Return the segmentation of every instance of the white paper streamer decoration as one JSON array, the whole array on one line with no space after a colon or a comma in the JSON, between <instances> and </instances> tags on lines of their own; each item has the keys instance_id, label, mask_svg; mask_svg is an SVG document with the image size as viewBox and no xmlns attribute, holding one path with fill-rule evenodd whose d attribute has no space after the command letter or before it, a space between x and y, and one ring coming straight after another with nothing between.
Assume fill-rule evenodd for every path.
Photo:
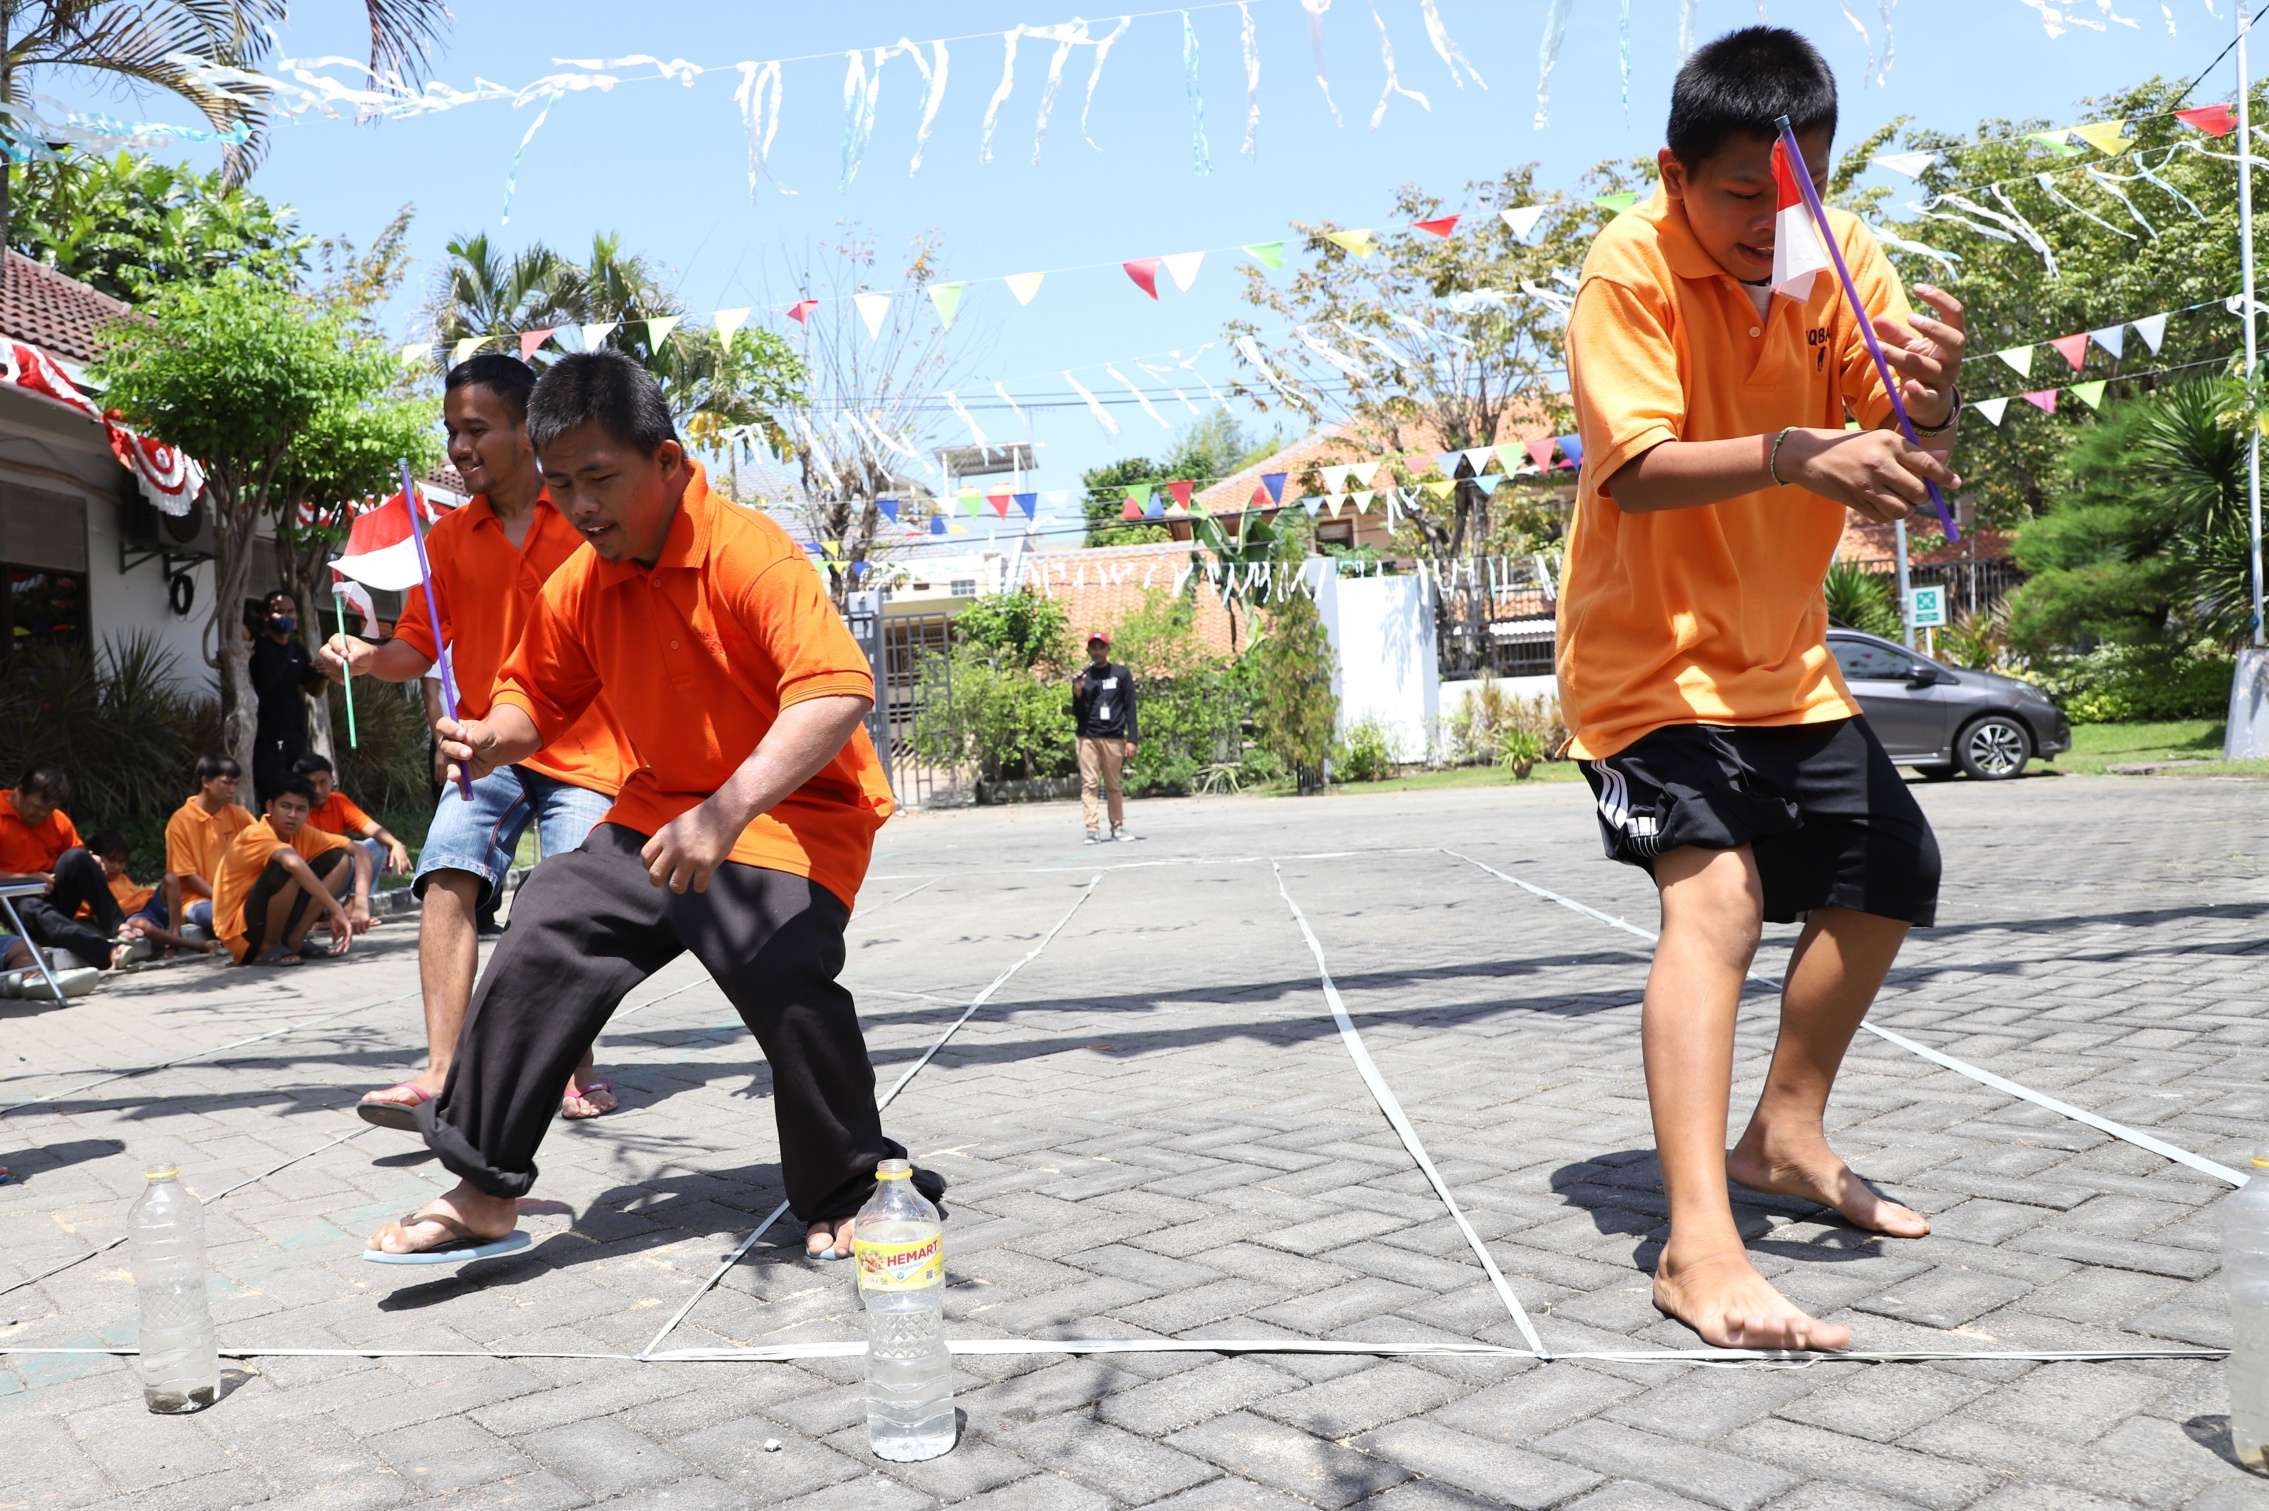
<instances>
[{"instance_id":1,"label":"white paper streamer decoration","mask_svg":"<svg viewBox=\"0 0 2269 1511\"><path fill-rule=\"evenodd\" d=\"M972 444L989 455L991 448L988 437L977 421L953 390L947 388L941 395L953 413L965 426L969 432Z\"/></svg>"},{"instance_id":2,"label":"white paper streamer decoration","mask_svg":"<svg viewBox=\"0 0 2269 1511\"><path fill-rule=\"evenodd\" d=\"M1240 42L1247 97L1247 112L1244 133L1240 149L1242 154L1249 157L1255 155L1260 109L1257 93L1260 76L1260 63L1255 30L1249 0L1239 0L1240 26Z\"/></svg>"},{"instance_id":3,"label":"white paper streamer decoration","mask_svg":"<svg viewBox=\"0 0 2269 1511\"><path fill-rule=\"evenodd\" d=\"M1204 126L1203 98L1200 76L1200 51L1198 39L1189 13L1185 10L1180 13L1182 25L1182 50L1185 78L1185 91L1190 123L1193 171L1202 176L1210 174L1210 152Z\"/></svg>"},{"instance_id":4,"label":"white paper streamer decoration","mask_svg":"<svg viewBox=\"0 0 2269 1511\"><path fill-rule=\"evenodd\" d=\"M1128 379L1114 365L1106 364L1103 371L1127 390L1145 414L1163 429L1171 431L1172 426L1154 406L1146 394Z\"/></svg>"},{"instance_id":5,"label":"white paper streamer decoration","mask_svg":"<svg viewBox=\"0 0 2269 1511\"><path fill-rule=\"evenodd\" d=\"M1331 91L1324 52L1322 18L1329 10L1333 0L1300 0L1308 16L1308 25L1316 82L1324 97L1335 127L1340 127L1344 124Z\"/></svg>"},{"instance_id":6,"label":"white paper streamer decoration","mask_svg":"<svg viewBox=\"0 0 2269 1511\"><path fill-rule=\"evenodd\" d=\"M747 176L749 193L753 200L759 179L766 166L779 126L782 90L781 64L777 61L743 62L737 65L740 80L734 98L743 120L747 142ZM795 192L781 187L784 193Z\"/></svg>"},{"instance_id":7,"label":"white paper streamer decoration","mask_svg":"<svg viewBox=\"0 0 2269 1511\"><path fill-rule=\"evenodd\" d=\"M1549 122L1550 78L1560 56L1572 0L1551 0L1539 46L1539 73L1537 89L1537 105L1532 124L1535 130L1544 130ZM1526 231L1517 232L1525 238Z\"/></svg>"},{"instance_id":8,"label":"white paper streamer decoration","mask_svg":"<svg viewBox=\"0 0 2269 1511\"><path fill-rule=\"evenodd\" d=\"M1066 369L1059 374L1064 380L1084 401L1091 415L1107 435L1116 436L1119 429L1117 420L1100 404L1099 400Z\"/></svg>"},{"instance_id":9,"label":"white paper streamer decoration","mask_svg":"<svg viewBox=\"0 0 2269 1511\"><path fill-rule=\"evenodd\" d=\"M1425 94L1405 87L1400 82L1388 29L1378 10L1376 0L1372 0L1370 11L1379 35L1382 65L1385 75L1381 94L1370 119L1370 127L1375 130L1383 121L1392 97L1400 95L1411 100L1430 113L1430 102Z\"/></svg>"},{"instance_id":10,"label":"white paper streamer decoration","mask_svg":"<svg viewBox=\"0 0 2269 1511\"><path fill-rule=\"evenodd\" d=\"M1460 71L1471 77L1473 83L1484 91L1488 90L1485 81L1447 32L1439 13L1437 0L1419 0L1423 21L1431 44L1448 69L1454 86L1462 90L1464 86Z\"/></svg>"}]
</instances>

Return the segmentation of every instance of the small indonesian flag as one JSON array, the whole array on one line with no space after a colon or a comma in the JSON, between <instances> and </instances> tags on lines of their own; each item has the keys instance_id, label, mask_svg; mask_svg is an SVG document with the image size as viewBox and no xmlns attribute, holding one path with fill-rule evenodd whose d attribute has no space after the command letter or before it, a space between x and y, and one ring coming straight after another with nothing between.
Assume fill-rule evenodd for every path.
<instances>
[{"instance_id":1,"label":"small indonesian flag","mask_svg":"<svg viewBox=\"0 0 2269 1511\"><path fill-rule=\"evenodd\" d=\"M1833 266L1797 176L1808 172L1801 163L1792 163L1784 142L1776 140L1770 156L1777 193L1777 202L1771 286L1774 292L1801 301L1809 297L1816 274Z\"/></svg>"}]
</instances>

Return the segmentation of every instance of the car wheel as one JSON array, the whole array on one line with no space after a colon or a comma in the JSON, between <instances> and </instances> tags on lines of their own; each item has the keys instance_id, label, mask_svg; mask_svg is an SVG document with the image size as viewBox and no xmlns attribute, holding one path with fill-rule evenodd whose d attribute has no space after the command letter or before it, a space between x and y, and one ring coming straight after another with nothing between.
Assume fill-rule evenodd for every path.
<instances>
[{"instance_id":1,"label":"car wheel","mask_svg":"<svg viewBox=\"0 0 2269 1511\"><path fill-rule=\"evenodd\" d=\"M1963 728L1955 743L1956 760L1965 774L1978 780L2004 780L2019 776L2032 756L2031 737L2019 719L2003 714L1989 714L1974 720Z\"/></svg>"},{"instance_id":2,"label":"car wheel","mask_svg":"<svg viewBox=\"0 0 2269 1511\"><path fill-rule=\"evenodd\" d=\"M1952 764L1923 766L1915 768L1921 777L1927 782L1940 782L1949 780L1957 774L1958 768Z\"/></svg>"}]
</instances>

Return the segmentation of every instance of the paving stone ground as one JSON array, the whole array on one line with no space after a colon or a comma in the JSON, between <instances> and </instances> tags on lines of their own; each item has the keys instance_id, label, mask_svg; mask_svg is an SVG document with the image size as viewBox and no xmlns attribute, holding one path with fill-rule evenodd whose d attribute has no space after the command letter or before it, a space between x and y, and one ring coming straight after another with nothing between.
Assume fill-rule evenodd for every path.
<instances>
[{"instance_id":1,"label":"paving stone ground","mask_svg":"<svg viewBox=\"0 0 2269 1511\"><path fill-rule=\"evenodd\" d=\"M710 1363L510 1357L555 1352L639 1353L697 1295L663 1350L855 1340L857 1301L844 1267L808 1265L784 1223L703 1294L716 1265L780 1199L765 1064L690 958L635 992L599 1046L625 1108L548 1138L526 1253L433 1276L361 1264L363 1235L437 1186L438 1170L413 1141L354 1121L353 1097L412 1069L421 1039L412 927L397 924L339 963L270 975L197 965L136 974L75 1005L1 1007L0 1348L131 1345L137 1317L119 1234L145 1164L176 1161L208 1203L213 1299L224 1344L255 1349L442 1350L450 1357L256 1357L229 1367L225 1400L190 1419L148 1416L127 1361L97 1354L0 1353L0 1508L295 1506L1116 1506L2044 1507L2269 1505L2269 1485L2234 1466L2217 1361L1823 1363L1801 1368L1411 1354L998 1352L958 1357L962 1443L929 1465L881 1465L866 1452L856 1357ZM1694 1340L1651 1310L1645 1277L1664 1231L1637 1049L1645 942L1485 874L1474 861L1645 926L1654 912L1644 878L1604 863L1580 787L1136 805L1142 844L1085 850L1065 806L910 816L889 826L851 934L849 970L883 1086L897 1082L988 986L998 985L885 1114L895 1133L950 1180L948 1323L959 1340L1246 1339L1522 1345L1519 1326L1356 1070L1285 897L1305 914L1364 1046L1549 1350L1680 1349ZM1875 1021L1933 1047L2221 1162L2242 1165L2269 1109L2259 1065L2269 1034L2269 786L2234 781L2051 778L1919 788L1948 856L1942 925L1911 942ZM2214 1179L1863 1035L1850 1058L1830 1129L1859 1166L1936 1217L1926 1241L1876 1240L1772 1199L1739 1208L1759 1264L1803 1304L1850 1324L1863 1347L1996 1352L2224 1345ZM1737 1116L1769 1054L1773 1001L1759 986L1742 1018ZM1776 971L1792 931L1773 929L1760 968Z\"/></svg>"}]
</instances>

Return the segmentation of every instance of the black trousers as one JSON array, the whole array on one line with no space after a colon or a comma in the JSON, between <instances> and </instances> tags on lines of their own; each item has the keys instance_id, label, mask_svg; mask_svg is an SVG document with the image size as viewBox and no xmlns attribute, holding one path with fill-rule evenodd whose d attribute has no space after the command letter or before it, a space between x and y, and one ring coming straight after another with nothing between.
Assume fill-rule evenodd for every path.
<instances>
[{"instance_id":1,"label":"black trousers","mask_svg":"<svg viewBox=\"0 0 2269 1511\"><path fill-rule=\"evenodd\" d=\"M100 862L81 846L64 851L52 867L53 884L46 897L19 899L15 904L35 945L66 949L93 968L106 968L112 960L112 941L123 927L123 914L109 887ZM92 925L76 917L83 905L93 914Z\"/></svg>"},{"instance_id":2,"label":"black trousers","mask_svg":"<svg viewBox=\"0 0 2269 1511\"><path fill-rule=\"evenodd\" d=\"M651 883L639 854L647 836L602 822L578 850L544 860L520 888L512 921L479 981L441 1096L417 1110L427 1141L451 1171L492 1196L516 1197L529 1191L537 1173L533 1155L555 1119L569 1075L626 994L688 949L701 961L755 1035L770 1066L782 1172L791 1211L804 1222L853 1216L871 1195L878 1161L906 1157L905 1148L882 1134L871 1065L850 993L838 983L850 909L829 891L801 877L731 862L721 865L704 893L677 894ZM943 1180L923 1170L915 1183L934 1200L944 1192Z\"/></svg>"}]
</instances>

